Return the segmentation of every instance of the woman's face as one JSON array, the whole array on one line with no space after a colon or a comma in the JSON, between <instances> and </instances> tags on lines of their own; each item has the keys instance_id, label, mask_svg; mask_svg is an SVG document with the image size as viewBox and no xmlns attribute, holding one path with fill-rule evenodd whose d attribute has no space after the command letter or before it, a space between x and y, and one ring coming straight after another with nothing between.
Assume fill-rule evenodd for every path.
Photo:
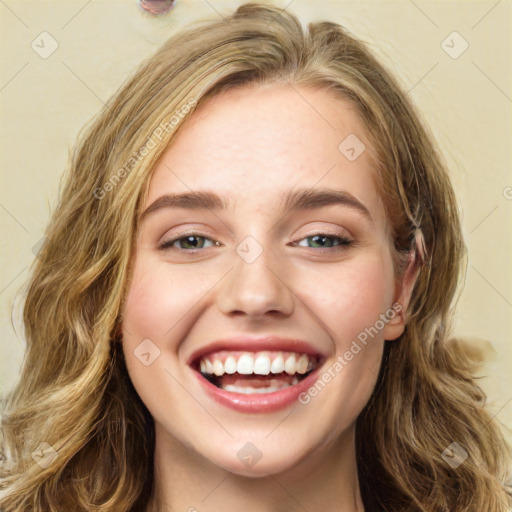
<instances>
[{"instance_id":1,"label":"woman's face","mask_svg":"<svg viewBox=\"0 0 512 512\"><path fill-rule=\"evenodd\" d=\"M222 94L197 110L159 161L149 186L135 249L133 272L123 312L123 347L131 381L155 420L157 449L188 454L202 464L211 463L230 472L254 476L279 472L324 457L335 456L338 449L353 442L354 422L368 400L376 382L385 339L396 339L403 330L402 315L394 302L402 297L393 269L390 238L383 206L376 190L369 155L371 147L353 106L319 89L273 85L269 87L248 86Z\"/></svg>"}]
</instances>

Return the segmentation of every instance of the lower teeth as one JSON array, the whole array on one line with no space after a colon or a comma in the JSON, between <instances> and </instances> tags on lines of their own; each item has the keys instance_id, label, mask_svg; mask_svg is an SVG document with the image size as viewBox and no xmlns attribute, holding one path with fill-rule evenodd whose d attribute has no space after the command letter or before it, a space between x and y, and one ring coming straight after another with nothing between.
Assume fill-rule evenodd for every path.
<instances>
[{"instance_id":1,"label":"lower teeth","mask_svg":"<svg viewBox=\"0 0 512 512\"><path fill-rule=\"evenodd\" d=\"M223 389L226 391L245 394L262 394L271 393L283 388L270 387L268 388L245 388L232 385L227 385L221 389Z\"/></svg>"},{"instance_id":2,"label":"lower teeth","mask_svg":"<svg viewBox=\"0 0 512 512\"><path fill-rule=\"evenodd\" d=\"M212 384L226 391L231 392L245 394L267 394L275 392L297 384L309 375L313 371L311 370L300 376L294 376L291 382L277 381L276 383L276 379L269 380L268 386L251 386L250 384L243 386L232 384L222 384L219 382L219 378L212 374L205 373L201 372L201 375Z\"/></svg>"},{"instance_id":3,"label":"lower teeth","mask_svg":"<svg viewBox=\"0 0 512 512\"><path fill-rule=\"evenodd\" d=\"M220 388L226 391L239 393L246 394L266 394L275 392L297 384L300 380L295 376L291 384L284 383L280 386L258 387L245 387L228 384Z\"/></svg>"}]
</instances>

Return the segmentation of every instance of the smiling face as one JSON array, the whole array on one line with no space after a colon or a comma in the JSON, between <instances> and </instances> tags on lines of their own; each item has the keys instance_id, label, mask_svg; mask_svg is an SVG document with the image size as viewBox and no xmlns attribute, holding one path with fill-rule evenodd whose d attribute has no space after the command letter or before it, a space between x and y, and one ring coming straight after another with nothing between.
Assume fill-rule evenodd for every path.
<instances>
[{"instance_id":1,"label":"smiling face","mask_svg":"<svg viewBox=\"0 0 512 512\"><path fill-rule=\"evenodd\" d=\"M133 272L123 312L123 345L128 371L135 388L155 420L156 450L196 459L200 465L210 464L238 474L254 476L275 473L331 457L352 444L355 420L369 398L376 381L385 339L396 339L403 330L402 316L391 310L393 302L400 299L393 269L392 246L384 210L375 186L369 155L370 143L352 105L319 89L275 85L245 87L218 95L196 111L160 159L149 186L134 255Z\"/></svg>"}]
</instances>

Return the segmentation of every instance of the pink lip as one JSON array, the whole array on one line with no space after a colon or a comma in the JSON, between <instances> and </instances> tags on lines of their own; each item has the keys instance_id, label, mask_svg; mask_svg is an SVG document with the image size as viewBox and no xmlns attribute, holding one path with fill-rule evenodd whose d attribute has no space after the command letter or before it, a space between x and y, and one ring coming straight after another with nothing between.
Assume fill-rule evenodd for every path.
<instances>
[{"instance_id":1,"label":"pink lip","mask_svg":"<svg viewBox=\"0 0 512 512\"><path fill-rule=\"evenodd\" d=\"M269 335L268 336L256 337L239 336L231 338L217 340L195 351L188 359L187 364L191 365L200 358L216 351L225 350L253 352L266 351L282 351L302 353L318 356L323 359L325 357L309 343L299 339L285 338Z\"/></svg>"},{"instance_id":2,"label":"pink lip","mask_svg":"<svg viewBox=\"0 0 512 512\"><path fill-rule=\"evenodd\" d=\"M309 343L299 339L283 338L276 336L269 335L257 338L242 336L218 340L195 351L188 359L187 363L193 370L208 395L219 403L240 412L249 413L255 413L272 412L283 408L298 400L299 395L306 390L315 382L319 369L325 359L325 355L321 353ZM297 384L268 394L245 394L226 391L216 386L203 377L198 370L198 362L201 357L221 350L244 351L248 352L271 351L277 351L303 353L318 357L318 364L314 371Z\"/></svg>"},{"instance_id":3,"label":"pink lip","mask_svg":"<svg viewBox=\"0 0 512 512\"><path fill-rule=\"evenodd\" d=\"M211 383L198 372L194 372L208 395L221 404L237 411L245 413L260 413L273 412L283 408L297 401L300 394L312 386L316 379L321 365L319 364L309 375L297 384L272 393L264 394L254 394L250 395L226 391L218 387Z\"/></svg>"}]
</instances>

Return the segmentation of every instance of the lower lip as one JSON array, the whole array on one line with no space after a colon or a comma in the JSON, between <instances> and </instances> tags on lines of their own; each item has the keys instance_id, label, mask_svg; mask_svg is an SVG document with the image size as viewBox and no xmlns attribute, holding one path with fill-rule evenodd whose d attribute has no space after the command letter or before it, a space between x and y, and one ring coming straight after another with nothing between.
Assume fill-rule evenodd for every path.
<instances>
[{"instance_id":1,"label":"lower lip","mask_svg":"<svg viewBox=\"0 0 512 512\"><path fill-rule=\"evenodd\" d=\"M225 391L211 383L198 372L194 370L195 374L208 395L221 404L237 411L247 413L261 413L272 412L283 409L298 400L299 395L312 386L316 379L320 366L319 364L312 373L295 385L289 386L277 391L265 394L245 394Z\"/></svg>"}]
</instances>

